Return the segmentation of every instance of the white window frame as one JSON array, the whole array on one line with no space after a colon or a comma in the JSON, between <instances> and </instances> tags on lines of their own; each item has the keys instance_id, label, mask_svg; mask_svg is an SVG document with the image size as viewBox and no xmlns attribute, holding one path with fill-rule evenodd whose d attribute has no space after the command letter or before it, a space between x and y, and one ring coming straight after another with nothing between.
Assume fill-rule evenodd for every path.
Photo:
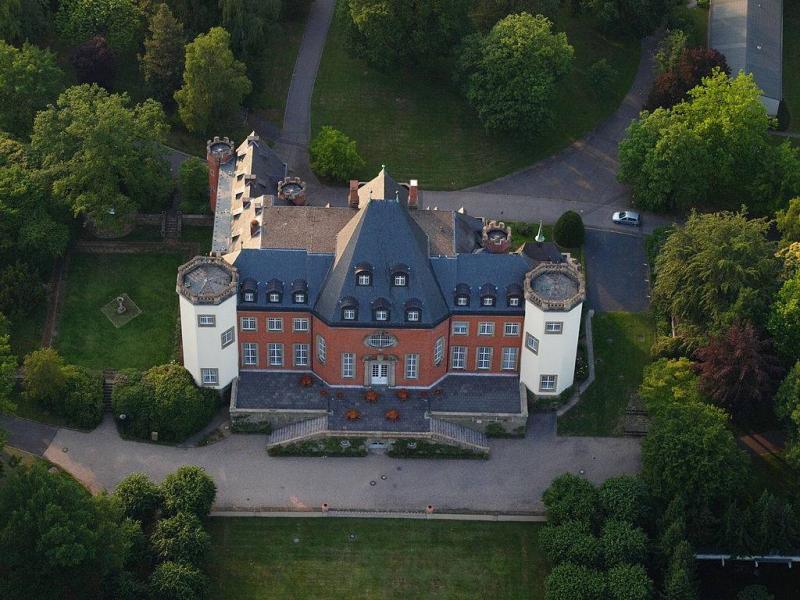
<instances>
[{"instance_id":1,"label":"white window frame","mask_svg":"<svg viewBox=\"0 0 800 600\"><path fill-rule=\"evenodd\" d=\"M494 306L495 304L495 298L496 297L487 295L488 296L483 296L481 299L481 305L484 306Z\"/></svg>"},{"instance_id":2,"label":"white window frame","mask_svg":"<svg viewBox=\"0 0 800 600\"><path fill-rule=\"evenodd\" d=\"M536 355L538 355L539 349L539 339L534 336L530 333L526 331L525 338L525 344L526 348Z\"/></svg>"},{"instance_id":3,"label":"white window frame","mask_svg":"<svg viewBox=\"0 0 800 600\"><path fill-rule=\"evenodd\" d=\"M223 332L220 336L221 344L222 349L226 348L235 342L235 329L232 327Z\"/></svg>"},{"instance_id":4,"label":"white window frame","mask_svg":"<svg viewBox=\"0 0 800 600\"><path fill-rule=\"evenodd\" d=\"M309 331L309 318L293 318L293 332L305 332Z\"/></svg>"},{"instance_id":5,"label":"white window frame","mask_svg":"<svg viewBox=\"0 0 800 600\"><path fill-rule=\"evenodd\" d=\"M389 321L389 311L386 309L377 309L374 311L375 321Z\"/></svg>"},{"instance_id":6,"label":"white window frame","mask_svg":"<svg viewBox=\"0 0 800 600\"><path fill-rule=\"evenodd\" d=\"M417 308L413 308L406 311L406 321L411 322L419 322L420 320L421 311Z\"/></svg>"},{"instance_id":7,"label":"white window frame","mask_svg":"<svg viewBox=\"0 0 800 600\"><path fill-rule=\"evenodd\" d=\"M320 363L325 364L327 359L327 352L326 341L324 337L318 334L317 339L317 358Z\"/></svg>"},{"instance_id":8,"label":"white window frame","mask_svg":"<svg viewBox=\"0 0 800 600\"><path fill-rule=\"evenodd\" d=\"M405 378L409 380L414 380L418 379L419 375L419 354L412 353L405 356Z\"/></svg>"},{"instance_id":9,"label":"white window frame","mask_svg":"<svg viewBox=\"0 0 800 600\"><path fill-rule=\"evenodd\" d=\"M510 370L514 371L517 370L517 366L519 353L519 347L504 347L502 350L502 357L501 370Z\"/></svg>"},{"instance_id":10,"label":"white window frame","mask_svg":"<svg viewBox=\"0 0 800 600\"><path fill-rule=\"evenodd\" d=\"M342 377L346 379L353 379L355 376L355 354L353 353L346 352L341 354L341 359Z\"/></svg>"},{"instance_id":11,"label":"white window frame","mask_svg":"<svg viewBox=\"0 0 800 600\"><path fill-rule=\"evenodd\" d=\"M563 333L563 321L546 321L544 330L545 334L558 335Z\"/></svg>"},{"instance_id":12,"label":"white window frame","mask_svg":"<svg viewBox=\"0 0 800 600\"><path fill-rule=\"evenodd\" d=\"M555 374L540 374L539 391L542 392L554 392L557 388L557 382L558 376Z\"/></svg>"},{"instance_id":13,"label":"white window frame","mask_svg":"<svg viewBox=\"0 0 800 600\"><path fill-rule=\"evenodd\" d=\"M520 332L520 324L515 322L506 322L504 325L504 336L514 337L519 336Z\"/></svg>"},{"instance_id":14,"label":"white window frame","mask_svg":"<svg viewBox=\"0 0 800 600\"><path fill-rule=\"evenodd\" d=\"M197 319L198 327L216 327L216 316L209 314L200 314Z\"/></svg>"},{"instance_id":15,"label":"white window frame","mask_svg":"<svg viewBox=\"0 0 800 600\"><path fill-rule=\"evenodd\" d=\"M347 307L342 310L342 314L343 320L356 320L356 309L351 307Z\"/></svg>"},{"instance_id":16,"label":"white window frame","mask_svg":"<svg viewBox=\"0 0 800 600\"><path fill-rule=\"evenodd\" d=\"M257 321L256 317L241 317L240 322L240 327L242 331L257 331Z\"/></svg>"},{"instance_id":17,"label":"white window frame","mask_svg":"<svg viewBox=\"0 0 800 600\"><path fill-rule=\"evenodd\" d=\"M495 332L495 322L479 322L478 327L478 336L494 336Z\"/></svg>"},{"instance_id":18,"label":"white window frame","mask_svg":"<svg viewBox=\"0 0 800 600\"><path fill-rule=\"evenodd\" d=\"M398 273L393 276L393 287L407 287L407 276L402 273Z\"/></svg>"},{"instance_id":19,"label":"white window frame","mask_svg":"<svg viewBox=\"0 0 800 600\"><path fill-rule=\"evenodd\" d=\"M455 301L456 306L468 306L469 304L469 297L464 295L460 295L456 297L456 303Z\"/></svg>"},{"instance_id":20,"label":"white window frame","mask_svg":"<svg viewBox=\"0 0 800 600\"><path fill-rule=\"evenodd\" d=\"M268 302L274 304L280 303L281 300L281 296L279 292L273 292L275 291L268 293Z\"/></svg>"},{"instance_id":21,"label":"white window frame","mask_svg":"<svg viewBox=\"0 0 800 600\"><path fill-rule=\"evenodd\" d=\"M516 307L520 306L520 298L517 296L512 296L508 298L508 306L511 307Z\"/></svg>"},{"instance_id":22,"label":"white window frame","mask_svg":"<svg viewBox=\"0 0 800 600\"><path fill-rule=\"evenodd\" d=\"M216 368L201 368L201 381L203 386L217 386L219 383L219 370Z\"/></svg>"},{"instance_id":23,"label":"white window frame","mask_svg":"<svg viewBox=\"0 0 800 600\"><path fill-rule=\"evenodd\" d=\"M468 349L466 346L451 346L451 368L454 369L462 370L466 369Z\"/></svg>"},{"instance_id":24,"label":"white window frame","mask_svg":"<svg viewBox=\"0 0 800 600\"><path fill-rule=\"evenodd\" d=\"M295 292L293 295L293 300L295 304L305 304L306 302L306 293L304 292Z\"/></svg>"},{"instance_id":25,"label":"white window frame","mask_svg":"<svg viewBox=\"0 0 800 600\"><path fill-rule=\"evenodd\" d=\"M293 352L294 356L294 361L293 363L295 367L300 367L309 366L310 361L309 356L310 351L309 344L301 343L299 344L294 344Z\"/></svg>"},{"instance_id":26,"label":"white window frame","mask_svg":"<svg viewBox=\"0 0 800 600\"><path fill-rule=\"evenodd\" d=\"M491 370L492 357L493 351L493 347L478 347L476 353L476 370Z\"/></svg>"},{"instance_id":27,"label":"white window frame","mask_svg":"<svg viewBox=\"0 0 800 600\"><path fill-rule=\"evenodd\" d=\"M357 274L357 286L371 286L371 274L367 272L362 272Z\"/></svg>"},{"instance_id":28,"label":"white window frame","mask_svg":"<svg viewBox=\"0 0 800 600\"><path fill-rule=\"evenodd\" d=\"M255 302L255 292L250 291L246 291L243 295L244 302Z\"/></svg>"},{"instance_id":29,"label":"white window frame","mask_svg":"<svg viewBox=\"0 0 800 600\"><path fill-rule=\"evenodd\" d=\"M469 335L469 322L459 321L454 321L452 324L452 335Z\"/></svg>"},{"instance_id":30,"label":"white window frame","mask_svg":"<svg viewBox=\"0 0 800 600\"><path fill-rule=\"evenodd\" d=\"M433 361L434 365L438 365L442 362L444 354L444 338L445 337L441 336L436 339L434 344Z\"/></svg>"},{"instance_id":31,"label":"white window frame","mask_svg":"<svg viewBox=\"0 0 800 600\"><path fill-rule=\"evenodd\" d=\"M283 367L284 363L283 343L268 343L268 367Z\"/></svg>"},{"instance_id":32,"label":"white window frame","mask_svg":"<svg viewBox=\"0 0 800 600\"><path fill-rule=\"evenodd\" d=\"M278 332L283 331L283 317L268 317L267 322L267 331Z\"/></svg>"},{"instance_id":33,"label":"white window frame","mask_svg":"<svg viewBox=\"0 0 800 600\"><path fill-rule=\"evenodd\" d=\"M243 366L258 366L258 344L252 342L242 343L242 362Z\"/></svg>"}]
</instances>

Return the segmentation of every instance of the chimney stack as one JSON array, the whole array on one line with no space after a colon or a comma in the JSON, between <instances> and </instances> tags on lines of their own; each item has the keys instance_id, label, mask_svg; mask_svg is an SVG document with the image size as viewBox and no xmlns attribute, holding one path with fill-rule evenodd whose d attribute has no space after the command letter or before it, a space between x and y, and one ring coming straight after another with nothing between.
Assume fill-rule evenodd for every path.
<instances>
[{"instance_id":1,"label":"chimney stack","mask_svg":"<svg viewBox=\"0 0 800 600\"><path fill-rule=\"evenodd\" d=\"M412 179L409 184L407 205L409 209L417 209L419 205L419 199L418 180Z\"/></svg>"},{"instance_id":2,"label":"chimney stack","mask_svg":"<svg viewBox=\"0 0 800 600\"><path fill-rule=\"evenodd\" d=\"M358 192L359 186L359 180L350 180L349 184L348 203L349 207L354 209L358 209L360 201Z\"/></svg>"}]
</instances>

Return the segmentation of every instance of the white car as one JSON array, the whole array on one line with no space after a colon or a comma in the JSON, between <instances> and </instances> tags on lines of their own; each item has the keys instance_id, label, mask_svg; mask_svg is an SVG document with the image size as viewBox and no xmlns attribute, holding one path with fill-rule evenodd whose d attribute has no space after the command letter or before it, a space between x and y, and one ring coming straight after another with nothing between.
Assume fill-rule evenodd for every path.
<instances>
[{"instance_id":1,"label":"white car","mask_svg":"<svg viewBox=\"0 0 800 600\"><path fill-rule=\"evenodd\" d=\"M640 226L641 223L640 216L637 212L627 211L621 211L617 212L613 212L612 219L613 223L636 226Z\"/></svg>"}]
</instances>

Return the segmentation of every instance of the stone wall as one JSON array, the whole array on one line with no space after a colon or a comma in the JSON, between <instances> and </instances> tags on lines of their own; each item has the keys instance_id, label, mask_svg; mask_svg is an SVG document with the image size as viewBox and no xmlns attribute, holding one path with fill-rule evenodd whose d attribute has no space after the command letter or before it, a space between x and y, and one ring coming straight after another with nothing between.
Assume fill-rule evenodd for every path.
<instances>
[{"instance_id":1,"label":"stone wall","mask_svg":"<svg viewBox=\"0 0 800 600\"><path fill-rule=\"evenodd\" d=\"M232 407L230 411L231 429L235 432L247 432L270 431L289 424L306 420L328 414L324 410L292 411L281 409L270 409L256 410L240 409Z\"/></svg>"},{"instance_id":2,"label":"stone wall","mask_svg":"<svg viewBox=\"0 0 800 600\"><path fill-rule=\"evenodd\" d=\"M213 226L214 222L214 218L213 215L192 214L181 214L182 226Z\"/></svg>"}]
</instances>

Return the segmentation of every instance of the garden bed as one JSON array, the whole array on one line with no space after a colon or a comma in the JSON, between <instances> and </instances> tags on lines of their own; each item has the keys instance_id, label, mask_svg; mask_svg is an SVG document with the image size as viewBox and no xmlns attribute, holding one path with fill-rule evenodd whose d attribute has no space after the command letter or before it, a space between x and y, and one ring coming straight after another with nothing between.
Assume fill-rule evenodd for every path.
<instances>
[{"instance_id":1,"label":"garden bed","mask_svg":"<svg viewBox=\"0 0 800 600\"><path fill-rule=\"evenodd\" d=\"M386 452L387 456L394 458L437 458L460 459L488 459L488 453L481 452L448 445L429 442L422 440L398 439L393 442L391 448Z\"/></svg>"},{"instance_id":2,"label":"garden bed","mask_svg":"<svg viewBox=\"0 0 800 600\"><path fill-rule=\"evenodd\" d=\"M278 446L268 449L268 455L274 457L285 457L289 456L306 457L363 457L367 455L366 443L364 439L354 438L329 438L318 440L313 440ZM347 446L343 446L342 442L347 442Z\"/></svg>"}]
</instances>

